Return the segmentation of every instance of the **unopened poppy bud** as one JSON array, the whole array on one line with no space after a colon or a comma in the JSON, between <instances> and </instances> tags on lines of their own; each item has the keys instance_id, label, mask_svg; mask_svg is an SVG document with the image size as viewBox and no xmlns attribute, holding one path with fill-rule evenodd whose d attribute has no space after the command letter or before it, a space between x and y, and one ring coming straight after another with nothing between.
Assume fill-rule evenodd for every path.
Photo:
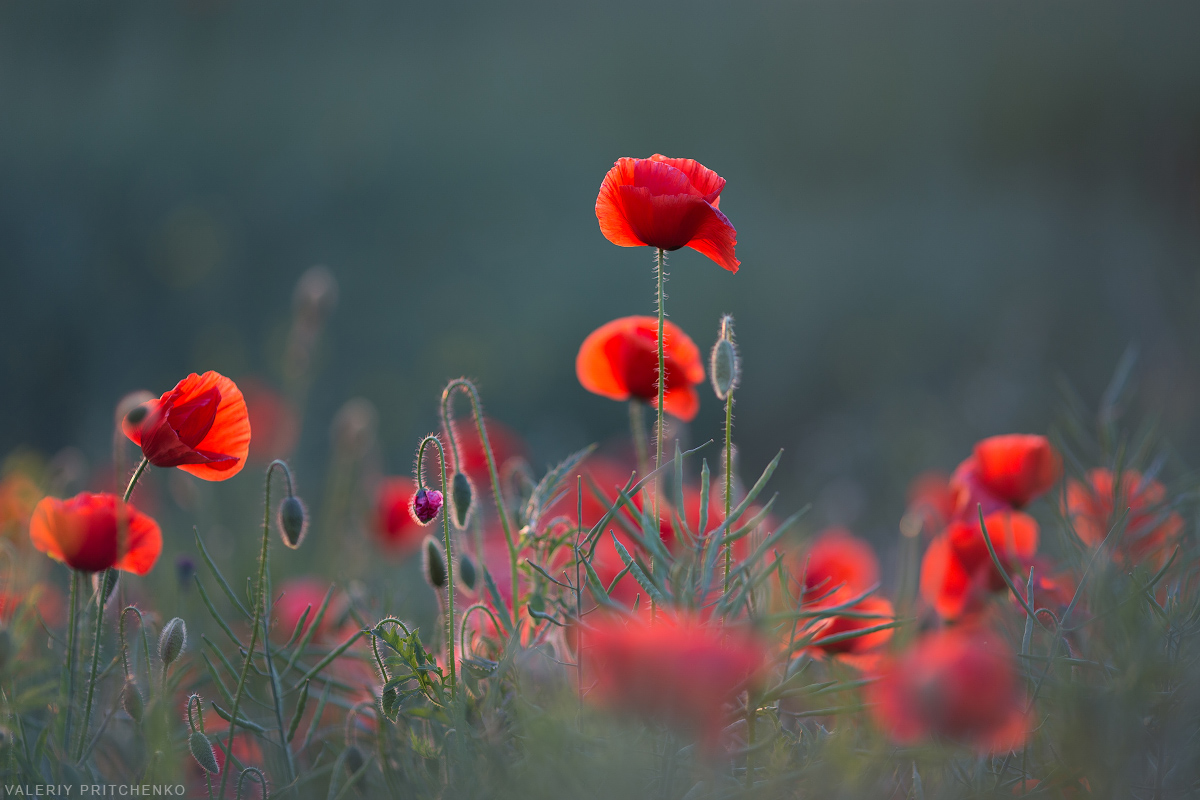
<instances>
[{"instance_id":1,"label":"unopened poppy bud","mask_svg":"<svg viewBox=\"0 0 1200 800\"><path fill-rule=\"evenodd\" d=\"M733 338L732 316L726 315L722 317L719 337L711 352L710 363L710 375L713 388L718 399L725 401L738 384L740 365L738 354Z\"/></svg>"},{"instance_id":2,"label":"unopened poppy bud","mask_svg":"<svg viewBox=\"0 0 1200 800\"><path fill-rule=\"evenodd\" d=\"M470 556L463 554L459 560L459 578L464 587L469 591L475 590L478 575L474 561Z\"/></svg>"},{"instance_id":3,"label":"unopened poppy bud","mask_svg":"<svg viewBox=\"0 0 1200 800\"><path fill-rule=\"evenodd\" d=\"M93 592L97 594L100 598L101 605L105 606L114 593L118 583L119 573L116 569L110 569L98 572L92 574ZM101 591L101 585L103 582L103 591Z\"/></svg>"},{"instance_id":4,"label":"unopened poppy bud","mask_svg":"<svg viewBox=\"0 0 1200 800\"><path fill-rule=\"evenodd\" d=\"M186 645L187 636L186 625L181 618L177 617L170 620L161 631L159 643L159 656L165 670L179 657Z\"/></svg>"},{"instance_id":5,"label":"unopened poppy bud","mask_svg":"<svg viewBox=\"0 0 1200 800\"><path fill-rule=\"evenodd\" d=\"M141 722L144 710L144 702L136 683L133 679L129 679L124 688L122 698L122 706L132 719L138 722Z\"/></svg>"},{"instance_id":6,"label":"unopened poppy bud","mask_svg":"<svg viewBox=\"0 0 1200 800\"><path fill-rule=\"evenodd\" d=\"M416 492L410 502L410 511L414 519L421 525L426 525L432 521L442 507L444 501L442 492L421 487Z\"/></svg>"},{"instance_id":7,"label":"unopened poppy bud","mask_svg":"<svg viewBox=\"0 0 1200 800\"><path fill-rule=\"evenodd\" d=\"M453 520L458 529L466 529L472 508L473 490L471 483L467 475L461 472L456 472L452 478L451 489L453 507L454 511Z\"/></svg>"},{"instance_id":8,"label":"unopened poppy bud","mask_svg":"<svg viewBox=\"0 0 1200 800\"><path fill-rule=\"evenodd\" d=\"M284 544L291 549L297 549L301 544L307 532L307 512L301 500L294 496L287 496L279 506L277 517L277 524Z\"/></svg>"},{"instance_id":9,"label":"unopened poppy bud","mask_svg":"<svg viewBox=\"0 0 1200 800\"><path fill-rule=\"evenodd\" d=\"M205 734L197 730L192 732L189 738L189 748L194 758L201 768L211 774L218 774L220 769L211 743Z\"/></svg>"},{"instance_id":10,"label":"unopened poppy bud","mask_svg":"<svg viewBox=\"0 0 1200 800\"><path fill-rule=\"evenodd\" d=\"M442 590L447 584L447 568L445 554L440 543L433 536L427 536L422 549L423 555L424 572L426 579L433 588Z\"/></svg>"}]
</instances>

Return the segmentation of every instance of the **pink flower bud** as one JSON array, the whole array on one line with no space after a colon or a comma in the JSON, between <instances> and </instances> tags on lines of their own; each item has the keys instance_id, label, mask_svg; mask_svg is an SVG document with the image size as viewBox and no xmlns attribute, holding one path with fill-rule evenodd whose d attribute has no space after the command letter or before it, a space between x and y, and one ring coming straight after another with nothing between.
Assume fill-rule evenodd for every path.
<instances>
[{"instance_id":1,"label":"pink flower bud","mask_svg":"<svg viewBox=\"0 0 1200 800\"><path fill-rule=\"evenodd\" d=\"M410 510L414 519L422 525L427 525L438 513L444 502L442 492L421 487L417 490L410 503Z\"/></svg>"}]
</instances>

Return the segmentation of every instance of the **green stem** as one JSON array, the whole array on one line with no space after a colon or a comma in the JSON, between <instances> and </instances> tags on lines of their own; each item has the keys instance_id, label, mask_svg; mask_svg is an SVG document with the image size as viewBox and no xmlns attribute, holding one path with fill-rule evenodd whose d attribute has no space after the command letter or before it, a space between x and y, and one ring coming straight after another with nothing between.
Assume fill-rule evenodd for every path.
<instances>
[{"instance_id":1,"label":"green stem","mask_svg":"<svg viewBox=\"0 0 1200 800\"><path fill-rule=\"evenodd\" d=\"M439 454L441 470L441 486L444 498L441 514L443 522L444 545L446 554L447 586L446 634L452 699L456 696L456 666L454 638L454 555L450 530L449 515L450 511L445 502L449 495L450 489L447 478L445 453L440 439L435 435L429 435L422 440L419 446L417 457L417 470L418 487L423 486L423 463L425 450L428 445L435 444ZM515 571L514 567L514 587L513 592L515 601L516 594ZM489 449L489 464L493 464Z\"/></svg>"},{"instance_id":2,"label":"green stem","mask_svg":"<svg viewBox=\"0 0 1200 800\"><path fill-rule=\"evenodd\" d=\"M111 568L104 571L98 584L95 635L91 665L82 726L75 757L77 761L82 759L87 737L94 697L103 628L104 592L110 578ZM149 465L148 458L143 457L131 478L123 495L122 504L128 502L139 479ZM121 517L118 521L123 524L125 518Z\"/></svg>"},{"instance_id":3,"label":"green stem","mask_svg":"<svg viewBox=\"0 0 1200 800\"><path fill-rule=\"evenodd\" d=\"M643 409L644 405L640 399L632 398L629 402L629 411L631 434L633 441L639 477L643 477L650 472L648 451L646 441L646 435Z\"/></svg>"},{"instance_id":4,"label":"green stem","mask_svg":"<svg viewBox=\"0 0 1200 800\"><path fill-rule=\"evenodd\" d=\"M732 500L732 443L731 439L732 423L733 387L731 386L726 396L724 472L724 520L727 521L731 512ZM732 542L725 545L725 557L724 592L729 593L729 577L732 566ZM729 530L733 530L732 523Z\"/></svg>"},{"instance_id":5,"label":"green stem","mask_svg":"<svg viewBox=\"0 0 1200 800\"><path fill-rule=\"evenodd\" d=\"M665 319L664 284L665 250L657 247L656 256L657 301L658 319L657 335L658 367L656 379L657 387L657 416L655 470L661 469L662 464L664 429L665 374ZM653 505L656 527L661 519L659 513L659 480L656 476L654 484L654 500ZM656 609L653 597L651 597L651 617L654 617ZM652 556L649 565L652 571L654 566Z\"/></svg>"},{"instance_id":6,"label":"green stem","mask_svg":"<svg viewBox=\"0 0 1200 800\"><path fill-rule=\"evenodd\" d=\"M511 616L514 620L518 619L519 597L518 567L519 557L517 544L504 505L500 481L493 451L487 433L479 393L473 382L465 378L459 378L449 382L443 391L441 403L442 423L450 442L455 461L456 469L461 469L461 461L450 413L450 402L455 389L466 393L470 399L478 435L486 456L493 493L493 497L505 537L510 559L510 575L512 583ZM443 491L448 491L445 479L445 455L439 440L438 447L442 451ZM452 559L448 550L447 559ZM448 493L445 500L450 501Z\"/></svg>"},{"instance_id":7,"label":"green stem","mask_svg":"<svg viewBox=\"0 0 1200 800\"><path fill-rule=\"evenodd\" d=\"M63 751L69 750L74 685L76 644L78 623L77 615L78 589L81 576L78 571L72 570L71 575L69 606L68 635L66 670L66 697L63 728Z\"/></svg>"},{"instance_id":8,"label":"green stem","mask_svg":"<svg viewBox=\"0 0 1200 800\"><path fill-rule=\"evenodd\" d=\"M268 466L266 474L264 525L260 555L258 576L255 593L251 635L230 712L230 720L238 719L239 708L258 639L266 595L265 587L270 535L270 491L272 474L276 467L283 467L291 491L291 473L283 461L276 459ZM231 759L227 758L217 796L224 797L227 786ZM231 722L224 751L228 754L233 754L233 740L237 726Z\"/></svg>"}]
</instances>

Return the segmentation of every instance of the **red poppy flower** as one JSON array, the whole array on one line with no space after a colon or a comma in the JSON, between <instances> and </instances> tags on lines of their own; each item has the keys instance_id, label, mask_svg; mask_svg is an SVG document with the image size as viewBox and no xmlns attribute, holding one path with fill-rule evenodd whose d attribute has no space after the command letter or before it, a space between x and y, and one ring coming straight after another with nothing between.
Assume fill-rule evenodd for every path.
<instances>
[{"instance_id":1,"label":"red poppy flower","mask_svg":"<svg viewBox=\"0 0 1200 800\"><path fill-rule=\"evenodd\" d=\"M1009 434L987 438L977 443L973 455L958 466L950 481L955 495L955 514L969 519L978 513L978 506L982 505L985 514L1007 507L1021 508L1051 488L1060 477L1062 469L1061 457L1045 437L1039 435Z\"/></svg>"},{"instance_id":2,"label":"red poppy flower","mask_svg":"<svg viewBox=\"0 0 1200 800\"><path fill-rule=\"evenodd\" d=\"M588 391L616 400L636 398L657 406L658 343L656 318L646 316L630 316L611 321L597 329L585 339L577 355L576 368L579 381ZM665 411L686 422L694 419L699 407L699 397L695 385L703 382L705 374L699 351L693 341L674 323L667 321L665 325L664 362L666 376L664 401Z\"/></svg>"},{"instance_id":3,"label":"red poppy flower","mask_svg":"<svg viewBox=\"0 0 1200 800\"><path fill-rule=\"evenodd\" d=\"M603 234L611 242L620 246L649 246L671 251L687 246L705 255L727 270L737 272L740 263L735 256L736 230L718 207L725 180L694 160L669 158L656 154L647 159L620 158L605 176L596 203L596 214Z\"/></svg>"},{"instance_id":4,"label":"red poppy flower","mask_svg":"<svg viewBox=\"0 0 1200 800\"><path fill-rule=\"evenodd\" d=\"M202 375L191 374L159 399L147 402L125 417L122 424L126 436L140 447L151 464L162 468L177 467L202 479L216 481L228 479L242 470L248 453L251 433L247 409L242 393L231 380L210 370ZM136 422L131 422L129 417L135 412L143 416Z\"/></svg>"},{"instance_id":5,"label":"red poppy flower","mask_svg":"<svg viewBox=\"0 0 1200 800\"><path fill-rule=\"evenodd\" d=\"M910 746L939 736L971 747L983 753L1007 752L1023 744L1031 726L1011 649L994 634L980 629L953 628L927 634L906 652L887 659L880 666L880 679L867 688L867 698L876 722L894 742Z\"/></svg>"},{"instance_id":6,"label":"red poppy flower","mask_svg":"<svg viewBox=\"0 0 1200 800\"><path fill-rule=\"evenodd\" d=\"M1090 471L1087 485L1075 480L1068 481L1067 490L1067 512L1080 539L1090 546L1097 547L1102 543L1116 521L1115 508L1130 510L1123 531L1114 551L1114 558L1129 565L1145 561L1159 568L1169 556L1171 548L1182 532L1185 523L1178 513L1165 507L1166 491L1160 481L1144 478L1139 472L1129 471L1122 473L1119 492L1114 490L1114 479L1111 471L1100 468Z\"/></svg>"},{"instance_id":7,"label":"red poppy flower","mask_svg":"<svg viewBox=\"0 0 1200 800\"><path fill-rule=\"evenodd\" d=\"M381 542L386 548L398 554L407 554L418 550L426 532L422 525L413 519L410 509L410 503L416 490L415 480L409 477L388 477L381 482L376 493L376 516L374 528Z\"/></svg>"},{"instance_id":8,"label":"red poppy flower","mask_svg":"<svg viewBox=\"0 0 1200 800\"><path fill-rule=\"evenodd\" d=\"M85 492L66 500L48 497L40 501L35 508L30 522L30 537L35 548L77 570L91 572L113 568L144 576L152 569L162 550L162 537L158 523L112 494L94 494Z\"/></svg>"},{"instance_id":9,"label":"red poppy flower","mask_svg":"<svg viewBox=\"0 0 1200 800\"><path fill-rule=\"evenodd\" d=\"M584 632L585 666L595 683L588 695L589 700L609 708L660 720L699 735L707 745L715 745L725 722L725 706L746 683L759 679L767 665L768 650L757 639L740 631L722 629L687 616L674 617L661 610L653 621L639 620L626 621L606 616Z\"/></svg>"},{"instance_id":10,"label":"red poppy flower","mask_svg":"<svg viewBox=\"0 0 1200 800\"><path fill-rule=\"evenodd\" d=\"M1006 583L992 561L978 521L957 520L931 541L921 564L920 591L926 601L945 619L954 619L977 609L987 594L1006 588ZM1039 531L1036 520L1020 511L998 511L985 517L988 534L999 558L1011 571L1031 561L1037 550Z\"/></svg>"},{"instance_id":11,"label":"red poppy flower","mask_svg":"<svg viewBox=\"0 0 1200 800\"><path fill-rule=\"evenodd\" d=\"M865 634L861 636L833 641L827 641L839 636L889 623L896 617L892 603L886 599L872 596L865 598L849 609L849 613L865 616L852 616L840 615L824 620L809 648L810 652L839 660L861 669L874 668L882 648L891 638L894 630L888 629Z\"/></svg>"},{"instance_id":12,"label":"red poppy flower","mask_svg":"<svg viewBox=\"0 0 1200 800\"><path fill-rule=\"evenodd\" d=\"M792 591L798 593L800 579L804 580L804 597L801 603L807 608L818 609L841 605L863 594L879 583L879 565L873 547L844 528L830 528L818 535L805 551L789 559L789 571L798 584Z\"/></svg>"}]
</instances>

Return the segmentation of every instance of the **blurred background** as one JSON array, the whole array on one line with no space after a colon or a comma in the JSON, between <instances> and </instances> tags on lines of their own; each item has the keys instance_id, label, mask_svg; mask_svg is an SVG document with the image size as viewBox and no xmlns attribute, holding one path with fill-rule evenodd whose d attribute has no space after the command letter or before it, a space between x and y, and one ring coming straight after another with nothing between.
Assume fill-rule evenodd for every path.
<instances>
[{"instance_id":1,"label":"blurred background","mask_svg":"<svg viewBox=\"0 0 1200 800\"><path fill-rule=\"evenodd\" d=\"M696 158L729 180L720 205L737 228L742 271L733 276L689 249L671 255L668 313L707 351L722 312L734 313L745 367L735 426L744 472L756 474L780 446L786 451L776 482L786 512L813 501L813 524L844 523L877 540L894 536L909 479L925 468L952 469L978 437L1009 431L1044 432L1061 409L1056 381L1065 377L1093 407L1126 347L1137 345L1140 397L1184 460L1197 461L1200 385L1200 105L1200 8L1194 4L771 2L440 4L241 4L196 1L150 5L3 4L0 19L0 451L69 462L79 484L96 485L111 456L113 407L129 391L164 392L190 371L219 370L268 398L303 397L289 446L302 493L328 501L336 452L330 429L347 400L365 398L339 419L372 427L379 470L407 475L419 436L435 428L440 387L461 374L478 380L490 416L521 437L537 471L589 442L618 440L628 431L625 407L584 392L573 375L578 343L609 318L654 311L651 250L615 248L600 235L593 210L600 179L618 156L658 153ZM159 486L159 508L176 509L169 548L187 545L193 521L251 534L254 516L203 519L196 497L261 502L261 473L250 470L228 485ZM720 437L722 409L706 388L689 441Z\"/></svg>"}]
</instances>

